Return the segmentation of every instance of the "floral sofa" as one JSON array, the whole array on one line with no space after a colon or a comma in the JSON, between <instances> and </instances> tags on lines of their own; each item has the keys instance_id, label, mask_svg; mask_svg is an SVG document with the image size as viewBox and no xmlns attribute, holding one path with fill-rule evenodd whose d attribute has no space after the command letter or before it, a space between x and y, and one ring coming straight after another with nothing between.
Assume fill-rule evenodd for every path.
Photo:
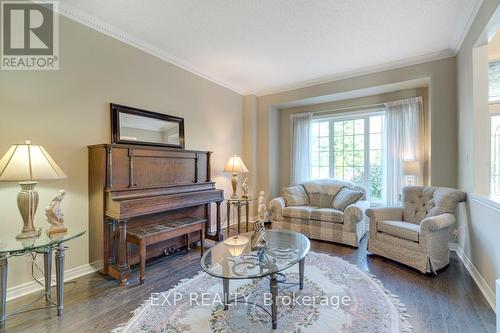
<instances>
[{"instance_id":1,"label":"floral sofa","mask_svg":"<svg viewBox=\"0 0 500 333\"><path fill-rule=\"evenodd\" d=\"M365 234L367 221L365 211L369 208L369 204L366 200L366 190L362 187L349 182L333 179L322 179L289 186L282 189L280 197L271 200L270 205L273 228L294 230L300 232L313 239L335 242L357 247Z\"/></svg>"}]
</instances>

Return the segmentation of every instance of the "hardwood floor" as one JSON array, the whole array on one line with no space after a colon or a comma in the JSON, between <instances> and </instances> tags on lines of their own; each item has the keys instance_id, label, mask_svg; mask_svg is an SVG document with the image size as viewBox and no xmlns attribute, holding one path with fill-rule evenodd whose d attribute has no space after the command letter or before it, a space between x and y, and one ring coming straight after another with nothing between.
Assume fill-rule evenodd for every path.
<instances>
[{"instance_id":1,"label":"hardwood floor","mask_svg":"<svg viewBox=\"0 0 500 333\"><path fill-rule=\"evenodd\" d=\"M377 276L389 291L399 296L411 316L410 321L416 332L437 333L470 333L495 332L495 314L489 306L465 268L453 252L450 265L441 271L438 276L427 276L407 267L377 256L366 254L366 236L359 249L325 242L312 241L312 250L338 256L355 264L361 269ZM8 318L4 332L106 332L131 318L131 312L154 292L166 291L181 279L195 275L200 270L199 255L199 248L195 247L189 254L164 257L148 262L146 269L146 282L143 286L138 286L138 267L133 268L130 287L120 288L115 280L109 279L98 273L87 275L65 285L65 312L63 317L58 318L54 309L36 311ZM7 303L8 313L35 299L37 295L33 294ZM44 305L42 300L38 305Z\"/></svg>"}]
</instances>

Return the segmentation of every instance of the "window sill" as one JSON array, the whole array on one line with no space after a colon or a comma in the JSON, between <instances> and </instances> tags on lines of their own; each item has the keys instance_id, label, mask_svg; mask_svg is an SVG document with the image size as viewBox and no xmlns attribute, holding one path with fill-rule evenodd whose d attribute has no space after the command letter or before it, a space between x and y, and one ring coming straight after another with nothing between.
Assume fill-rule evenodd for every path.
<instances>
[{"instance_id":1,"label":"window sill","mask_svg":"<svg viewBox=\"0 0 500 333\"><path fill-rule=\"evenodd\" d=\"M468 194L469 199L477 202L481 204L489 207L496 210L500 211L500 197L498 196L489 195L483 194L477 194L471 193L473 194Z\"/></svg>"}]
</instances>

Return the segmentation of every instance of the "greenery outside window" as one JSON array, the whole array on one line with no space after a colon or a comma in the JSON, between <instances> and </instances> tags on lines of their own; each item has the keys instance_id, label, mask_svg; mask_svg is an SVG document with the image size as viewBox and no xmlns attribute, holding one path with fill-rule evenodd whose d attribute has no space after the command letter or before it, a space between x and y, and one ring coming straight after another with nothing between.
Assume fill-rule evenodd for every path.
<instances>
[{"instance_id":1,"label":"greenery outside window","mask_svg":"<svg viewBox=\"0 0 500 333\"><path fill-rule=\"evenodd\" d=\"M334 178L353 182L364 187L368 190L368 199L372 202L384 202L384 168L385 147L384 142L384 115L383 111L378 110L367 113L323 119L318 119L313 122L312 134L313 138L311 175L313 179Z\"/></svg>"}]
</instances>

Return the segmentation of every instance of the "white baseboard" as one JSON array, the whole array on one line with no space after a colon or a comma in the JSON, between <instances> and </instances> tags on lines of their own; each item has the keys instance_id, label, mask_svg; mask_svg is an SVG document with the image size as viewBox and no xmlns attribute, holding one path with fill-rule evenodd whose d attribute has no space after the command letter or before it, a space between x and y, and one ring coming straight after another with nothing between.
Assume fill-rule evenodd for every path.
<instances>
[{"instance_id":1,"label":"white baseboard","mask_svg":"<svg viewBox=\"0 0 500 333\"><path fill-rule=\"evenodd\" d=\"M30 281L7 289L7 301L9 301L44 289L41 285L34 281ZM88 274L90 274L96 271L90 264L86 264L81 266L66 270L64 273L64 281L66 282ZM53 281L55 278L55 273L52 277Z\"/></svg>"},{"instance_id":2,"label":"white baseboard","mask_svg":"<svg viewBox=\"0 0 500 333\"><path fill-rule=\"evenodd\" d=\"M458 257L464 265L473 279L483 295L495 313L496 311L496 296L485 280L480 273L472 263L470 259L466 254L462 248L456 243L449 243L449 250L456 252Z\"/></svg>"}]
</instances>

